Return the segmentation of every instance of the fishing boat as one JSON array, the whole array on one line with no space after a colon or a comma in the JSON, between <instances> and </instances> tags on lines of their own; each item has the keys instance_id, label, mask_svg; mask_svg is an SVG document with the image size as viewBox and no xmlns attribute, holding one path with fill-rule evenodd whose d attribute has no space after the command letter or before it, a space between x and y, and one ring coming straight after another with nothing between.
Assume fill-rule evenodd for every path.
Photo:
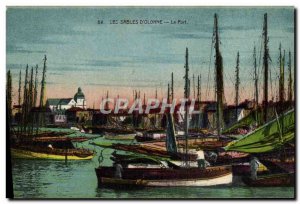
<instances>
[{"instance_id":1,"label":"fishing boat","mask_svg":"<svg viewBox=\"0 0 300 204\"><path fill-rule=\"evenodd\" d=\"M244 183L249 186L256 187L277 187L294 186L295 184L295 174L293 173L282 173L280 174L269 174L264 176L260 176L256 179L252 179L249 177L244 177L242 178Z\"/></svg>"},{"instance_id":2,"label":"fishing boat","mask_svg":"<svg viewBox=\"0 0 300 204\"><path fill-rule=\"evenodd\" d=\"M269 152L257 154L257 158L258 157L260 162L264 164L272 173L294 173L296 168L295 165L295 150L293 146L289 146L290 143L283 145L283 147L279 150L281 151L276 150Z\"/></svg>"},{"instance_id":3,"label":"fishing boat","mask_svg":"<svg viewBox=\"0 0 300 204\"><path fill-rule=\"evenodd\" d=\"M142 187L163 187L186 186L203 186L226 185L230 184L232 181L232 173L231 166L203 167L204 168L192 167L187 168L179 165L172 161L164 158L154 157L146 155L138 155L134 154L130 155L122 155L114 153L112 159L113 161L122 165L122 178L116 178L115 176L117 171L115 167L99 167L95 169L98 180L98 187L115 187L119 188Z\"/></svg>"},{"instance_id":4,"label":"fishing boat","mask_svg":"<svg viewBox=\"0 0 300 204\"><path fill-rule=\"evenodd\" d=\"M13 158L37 159L42 159L65 160L89 160L93 158L94 152L90 150L86 149L75 148L72 142L82 142L88 139L81 137L76 138L60 137L38 137L40 138L35 138L23 140L21 141L23 142L15 145L11 148L11 153Z\"/></svg>"},{"instance_id":5,"label":"fishing boat","mask_svg":"<svg viewBox=\"0 0 300 204\"><path fill-rule=\"evenodd\" d=\"M145 132L141 135L136 135L135 137L136 141L140 142L151 141L160 140L164 140L166 137L166 133L164 132L147 132L149 131Z\"/></svg>"},{"instance_id":6,"label":"fishing boat","mask_svg":"<svg viewBox=\"0 0 300 204\"><path fill-rule=\"evenodd\" d=\"M117 186L124 185L126 188L132 186L168 187L185 186L207 186L226 185L231 184L232 180L232 176L231 167L221 166L223 167L206 167L205 169L195 168L187 168L177 169L162 167L164 168L123 168L122 178L115 178L115 169L112 167L100 167L96 169L96 173L98 180L98 187L109 186Z\"/></svg>"},{"instance_id":7,"label":"fishing boat","mask_svg":"<svg viewBox=\"0 0 300 204\"><path fill-rule=\"evenodd\" d=\"M108 134L108 133L104 135L104 138L108 140L134 140L136 136L135 132L134 134Z\"/></svg>"},{"instance_id":8,"label":"fishing boat","mask_svg":"<svg viewBox=\"0 0 300 204\"><path fill-rule=\"evenodd\" d=\"M83 126L83 130L86 132L91 132L97 134L111 133L116 134L134 134L135 132L135 130L124 127L120 128L121 127L107 126L102 125L99 125L95 126Z\"/></svg>"}]
</instances>

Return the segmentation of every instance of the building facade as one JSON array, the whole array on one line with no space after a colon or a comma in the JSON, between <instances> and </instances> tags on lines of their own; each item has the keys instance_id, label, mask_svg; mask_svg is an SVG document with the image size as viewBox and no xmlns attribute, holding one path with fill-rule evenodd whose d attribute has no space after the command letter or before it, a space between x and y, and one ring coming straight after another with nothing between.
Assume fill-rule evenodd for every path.
<instances>
[{"instance_id":1,"label":"building facade","mask_svg":"<svg viewBox=\"0 0 300 204\"><path fill-rule=\"evenodd\" d=\"M52 112L60 111L64 111L69 109L73 107L79 107L83 109L87 109L85 97L83 93L81 88L79 87L77 92L74 96L73 98L51 98L47 100L46 105Z\"/></svg>"}]
</instances>

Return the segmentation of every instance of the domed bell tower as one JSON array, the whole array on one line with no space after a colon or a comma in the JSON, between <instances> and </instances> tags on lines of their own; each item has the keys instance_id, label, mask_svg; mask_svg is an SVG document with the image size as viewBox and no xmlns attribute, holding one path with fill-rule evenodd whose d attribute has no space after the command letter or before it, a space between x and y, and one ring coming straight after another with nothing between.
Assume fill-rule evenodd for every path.
<instances>
[{"instance_id":1,"label":"domed bell tower","mask_svg":"<svg viewBox=\"0 0 300 204\"><path fill-rule=\"evenodd\" d=\"M86 102L85 97L83 93L81 88L79 87L77 92L74 96L74 100L76 101L76 107L80 107L81 108L86 109Z\"/></svg>"}]
</instances>

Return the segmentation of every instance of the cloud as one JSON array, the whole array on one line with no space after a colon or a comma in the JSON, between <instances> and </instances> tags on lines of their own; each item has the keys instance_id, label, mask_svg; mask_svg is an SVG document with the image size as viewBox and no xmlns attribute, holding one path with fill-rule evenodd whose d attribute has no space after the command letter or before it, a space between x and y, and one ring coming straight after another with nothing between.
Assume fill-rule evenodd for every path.
<instances>
[{"instance_id":1,"label":"cloud","mask_svg":"<svg viewBox=\"0 0 300 204\"><path fill-rule=\"evenodd\" d=\"M48 53L44 50L33 50L35 49L30 50L28 49L24 49L23 47L11 45L7 45L6 51L8 52L6 53L29 53L27 54L36 53Z\"/></svg>"},{"instance_id":2,"label":"cloud","mask_svg":"<svg viewBox=\"0 0 300 204\"><path fill-rule=\"evenodd\" d=\"M128 88L135 87L158 87L158 85L156 84L148 84L146 80L145 83L136 83L134 82L130 84L125 82L123 83L94 83L92 82L88 83L83 84L85 85L91 86L95 86L112 87L124 87Z\"/></svg>"},{"instance_id":3,"label":"cloud","mask_svg":"<svg viewBox=\"0 0 300 204\"><path fill-rule=\"evenodd\" d=\"M91 66L99 67L103 66L108 67L119 67L123 66L124 62L125 61L109 60L88 60L84 63L76 64L73 65Z\"/></svg>"},{"instance_id":4,"label":"cloud","mask_svg":"<svg viewBox=\"0 0 300 204\"><path fill-rule=\"evenodd\" d=\"M172 33L174 34L170 34L164 37L169 38L184 39L211 39L211 36L201 36L200 34L188 33Z\"/></svg>"},{"instance_id":5,"label":"cloud","mask_svg":"<svg viewBox=\"0 0 300 204\"><path fill-rule=\"evenodd\" d=\"M10 63L12 64L8 64L6 65L7 69L22 69L26 67L26 65L20 64L16 64Z\"/></svg>"},{"instance_id":6,"label":"cloud","mask_svg":"<svg viewBox=\"0 0 300 204\"><path fill-rule=\"evenodd\" d=\"M55 76L62 76L63 74L62 73L54 72L49 72L48 75Z\"/></svg>"},{"instance_id":7,"label":"cloud","mask_svg":"<svg viewBox=\"0 0 300 204\"><path fill-rule=\"evenodd\" d=\"M46 86L48 84L49 85L53 85L62 84L62 83L51 81L47 81L46 79Z\"/></svg>"}]
</instances>

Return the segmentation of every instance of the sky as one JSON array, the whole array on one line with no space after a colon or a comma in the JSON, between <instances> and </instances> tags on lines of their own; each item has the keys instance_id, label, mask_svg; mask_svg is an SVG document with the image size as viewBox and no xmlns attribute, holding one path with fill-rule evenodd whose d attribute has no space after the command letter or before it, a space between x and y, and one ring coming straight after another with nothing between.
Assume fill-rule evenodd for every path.
<instances>
[{"instance_id":1,"label":"sky","mask_svg":"<svg viewBox=\"0 0 300 204\"><path fill-rule=\"evenodd\" d=\"M175 98L183 97L184 77L185 49L189 48L189 59L191 86L191 93L193 97L193 73L195 77L195 85L198 74L201 74L202 100L213 100L214 68L214 56L212 39L214 20L214 13L218 13L221 45L220 49L223 57L225 100L228 104L234 103L234 86L237 51L240 53L240 101L253 98L254 89L253 80L253 49L256 45L258 58L263 55L261 51L263 19L264 12L268 14L268 25L271 75L270 96L276 97L278 84L278 69L279 43L286 52L286 58L289 49L292 53L292 63L294 59L294 7L122 7L8 7L6 15L7 22L6 37L6 69L12 71L14 104L17 100L18 74L21 69L24 75L27 63L30 67L38 65L40 82L44 55L47 55L46 94L47 98L72 98L80 86L86 98L88 107L98 106L102 97L109 91L109 96L113 98L118 96L132 99L134 90L141 91L141 98L145 92L146 98L153 98L157 88L159 98L167 96L167 85L170 81L172 72L174 72L174 78ZM161 20L165 22L184 20L186 24L120 24L122 20ZM260 97L262 94L262 60L258 59L260 87ZM119 24L110 24L114 20L118 20ZM98 24L98 20L103 23Z\"/></svg>"}]
</instances>

